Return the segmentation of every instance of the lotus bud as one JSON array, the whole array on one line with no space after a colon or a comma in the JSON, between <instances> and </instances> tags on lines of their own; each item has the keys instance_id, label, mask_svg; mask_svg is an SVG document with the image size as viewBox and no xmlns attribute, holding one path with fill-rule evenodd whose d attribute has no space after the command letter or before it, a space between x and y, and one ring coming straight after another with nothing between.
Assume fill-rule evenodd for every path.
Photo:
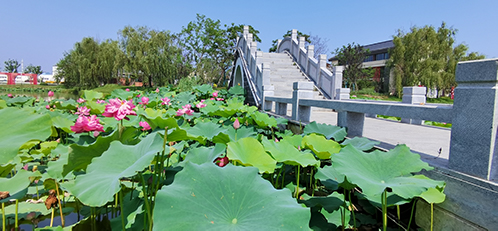
<instances>
[{"instance_id":1,"label":"lotus bud","mask_svg":"<svg viewBox=\"0 0 498 231\"><path fill-rule=\"evenodd\" d=\"M240 123L238 119L237 117L233 125L234 128L237 129L240 127Z\"/></svg>"}]
</instances>

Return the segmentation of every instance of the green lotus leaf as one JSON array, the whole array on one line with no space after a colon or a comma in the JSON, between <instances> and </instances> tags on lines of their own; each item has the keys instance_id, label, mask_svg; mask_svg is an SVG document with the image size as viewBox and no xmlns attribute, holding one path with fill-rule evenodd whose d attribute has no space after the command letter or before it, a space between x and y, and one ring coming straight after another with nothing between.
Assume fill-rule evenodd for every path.
<instances>
[{"instance_id":1,"label":"green lotus leaf","mask_svg":"<svg viewBox=\"0 0 498 231\"><path fill-rule=\"evenodd\" d=\"M306 198L306 200L301 201L308 207L317 207L322 208L329 212L330 213L342 207L345 203L345 199L343 194L340 194L336 192L333 192L333 193L325 197L314 197ZM305 195L307 194L302 194Z\"/></svg>"},{"instance_id":2,"label":"green lotus leaf","mask_svg":"<svg viewBox=\"0 0 498 231\"><path fill-rule=\"evenodd\" d=\"M0 100L0 109L6 108L7 106L7 102L4 100Z\"/></svg>"},{"instance_id":3,"label":"green lotus leaf","mask_svg":"<svg viewBox=\"0 0 498 231\"><path fill-rule=\"evenodd\" d=\"M0 117L4 121L8 121L8 123L3 123L2 128L0 131L0 165L2 165L12 161L19 151L19 147L28 141L33 140L46 140L52 133L52 124L51 117L46 114L41 115L39 114L33 114L30 110L26 110L14 108L5 108L0 110Z\"/></svg>"},{"instance_id":4,"label":"green lotus leaf","mask_svg":"<svg viewBox=\"0 0 498 231\"><path fill-rule=\"evenodd\" d=\"M277 120L274 118L267 115L269 114L259 112L258 110L251 115L251 117L258 126L262 128L275 127L277 127Z\"/></svg>"},{"instance_id":5,"label":"green lotus leaf","mask_svg":"<svg viewBox=\"0 0 498 231\"><path fill-rule=\"evenodd\" d=\"M302 138L304 138L300 135L289 135L291 136L286 136L281 139L285 140L293 145L294 147L299 148L301 147L302 143Z\"/></svg>"},{"instance_id":6,"label":"green lotus leaf","mask_svg":"<svg viewBox=\"0 0 498 231\"><path fill-rule=\"evenodd\" d=\"M238 129L234 129L233 126L226 126L226 131L223 133L219 133L218 135L214 137L212 141L215 143L227 143L231 141L235 142L236 141L243 138L250 137L257 138L257 133L255 132L253 127L250 127L242 126Z\"/></svg>"},{"instance_id":7,"label":"green lotus leaf","mask_svg":"<svg viewBox=\"0 0 498 231\"><path fill-rule=\"evenodd\" d=\"M305 135L313 133L320 134L324 135L327 139L333 138L336 141L342 141L346 137L347 133L345 129L340 127L326 124L322 123L317 123L314 121L304 127L303 134Z\"/></svg>"},{"instance_id":8,"label":"green lotus leaf","mask_svg":"<svg viewBox=\"0 0 498 231\"><path fill-rule=\"evenodd\" d=\"M42 203L37 203L21 202L21 200L18 204L18 218L19 220L23 219L27 219L29 214L29 216L30 220L36 218L41 215L47 215L51 213L51 210L47 210L45 205L42 201ZM15 204L11 204L10 206L6 206L5 208L5 212L6 218L11 219L15 219L16 208ZM0 223L2 220L1 215L0 217ZM46 197L42 197L42 199L46 199Z\"/></svg>"},{"instance_id":9,"label":"green lotus leaf","mask_svg":"<svg viewBox=\"0 0 498 231\"><path fill-rule=\"evenodd\" d=\"M303 167L310 166L314 166L319 167L320 161L316 160L313 154L300 151L290 143L285 140L279 142L271 141L264 137L262 143L266 151L270 152L274 159L278 162L296 166L299 165Z\"/></svg>"},{"instance_id":10,"label":"green lotus leaf","mask_svg":"<svg viewBox=\"0 0 498 231\"><path fill-rule=\"evenodd\" d=\"M340 184L344 182L345 182L345 175L339 172L334 168L330 166L325 166L322 168L318 168L316 175L315 173L315 178L321 181L322 184L327 188L331 190L336 190L338 189Z\"/></svg>"},{"instance_id":11,"label":"green lotus leaf","mask_svg":"<svg viewBox=\"0 0 498 231\"><path fill-rule=\"evenodd\" d=\"M219 124L215 123L208 121L210 122L200 122L195 125L194 126L187 129L186 130L189 135L199 137L204 137L208 139L208 140L212 140L214 136L219 135L217 134L226 132L226 129L222 128Z\"/></svg>"},{"instance_id":12,"label":"green lotus leaf","mask_svg":"<svg viewBox=\"0 0 498 231\"><path fill-rule=\"evenodd\" d=\"M54 150L55 151L59 154L59 158L55 161L50 161L48 162L46 172L50 178L57 179L63 179L65 175L63 175L64 165L66 165L68 162L69 155L67 151L69 147L61 145L60 149L59 147ZM64 152L60 152L65 149L66 151Z\"/></svg>"},{"instance_id":13,"label":"green lotus leaf","mask_svg":"<svg viewBox=\"0 0 498 231\"><path fill-rule=\"evenodd\" d=\"M171 230L302 230L309 230L308 225L310 218L309 209L303 207L296 203L288 189L277 190L267 181L263 180L259 175L257 169L240 167L229 165L221 168L208 162L202 165L186 163L185 168L176 175L174 181L171 185L164 187L157 193L156 202L153 213L154 230L162 230L166 227Z\"/></svg>"},{"instance_id":14,"label":"green lotus leaf","mask_svg":"<svg viewBox=\"0 0 498 231\"><path fill-rule=\"evenodd\" d=\"M67 100L65 100L55 101L54 105L55 105L57 109L74 110L78 108L76 106L77 102L75 100L71 99Z\"/></svg>"},{"instance_id":15,"label":"green lotus leaf","mask_svg":"<svg viewBox=\"0 0 498 231\"><path fill-rule=\"evenodd\" d=\"M230 94L235 95L244 95L244 88L240 86L235 86L231 87L228 91Z\"/></svg>"},{"instance_id":16,"label":"green lotus leaf","mask_svg":"<svg viewBox=\"0 0 498 231\"><path fill-rule=\"evenodd\" d=\"M59 142L55 141L51 141L47 142L41 142L40 145L40 149L36 149L31 151L31 154L38 154L49 155L52 151L53 150L59 145Z\"/></svg>"},{"instance_id":17,"label":"green lotus leaf","mask_svg":"<svg viewBox=\"0 0 498 231\"><path fill-rule=\"evenodd\" d=\"M180 92L180 93L175 96L175 97L171 99L171 103L172 102L178 105L178 106L182 106L187 104L191 104L195 99L196 98L194 94L191 93L193 92ZM194 106L193 104L192 106Z\"/></svg>"},{"instance_id":18,"label":"green lotus leaf","mask_svg":"<svg viewBox=\"0 0 498 231\"><path fill-rule=\"evenodd\" d=\"M366 138L362 137L353 137L355 138L345 140L340 144L343 146L345 146L349 144L354 146L358 149L362 151L366 151L371 149L377 145L378 145L381 143L377 141L372 141Z\"/></svg>"},{"instance_id":19,"label":"green lotus leaf","mask_svg":"<svg viewBox=\"0 0 498 231\"><path fill-rule=\"evenodd\" d=\"M203 85L194 86L193 89L193 90L198 92L202 95L204 95L208 94L213 91L213 89L211 85L207 84L203 84Z\"/></svg>"},{"instance_id":20,"label":"green lotus leaf","mask_svg":"<svg viewBox=\"0 0 498 231\"><path fill-rule=\"evenodd\" d=\"M87 99L87 103L91 101L103 98L103 93L97 91L89 90L84 90L83 93L83 97L86 101Z\"/></svg>"},{"instance_id":21,"label":"green lotus leaf","mask_svg":"<svg viewBox=\"0 0 498 231\"><path fill-rule=\"evenodd\" d=\"M143 219L145 214L143 209L144 205L144 201L137 195L141 194L135 190L135 192L131 192L123 196L123 204L125 219L125 226L126 230L135 230L139 231L144 230L143 223ZM121 216L118 216L110 220L112 230L123 230L121 220ZM132 199L129 199L131 195L130 194L134 195Z\"/></svg>"},{"instance_id":22,"label":"green lotus leaf","mask_svg":"<svg viewBox=\"0 0 498 231\"><path fill-rule=\"evenodd\" d=\"M196 148L190 150L186 156L185 161L186 162L188 161L197 164L209 163L213 163L221 154L225 153L227 145L218 143L213 147L207 147L203 146Z\"/></svg>"},{"instance_id":23,"label":"green lotus leaf","mask_svg":"<svg viewBox=\"0 0 498 231\"><path fill-rule=\"evenodd\" d=\"M134 92L130 91L126 91L122 89L116 89L112 91L111 94L110 98L118 98L122 100L127 100L132 98L134 94Z\"/></svg>"},{"instance_id":24,"label":"green lotus leaf","mask_svg":"<svg viewBox=\"0 0 498 231\"><path fill-rule=\"evenodd\" d=\"M164 110L155 110L150 108L146 108L144 116L145 118L153 130L157 127L164 129L166 126L169 129L177 128L178 126L176 119L172 118L173 117L167 118L163 118L162 115L164 114Z\"/></svg>"},{"instance_id":25,"label":"green lotus leaf","mask_svg":"<svg viewBox=\"0 0 498 231\"><path fill-rule=\"evenodd\" d=\"M74 133L72 132L70 127L74 125L76 120L77 116L71 115L66 113L64 114L59 112L53 111L55 112L50 112L48 113L51 117L52 122L54 127L55 127L59 128L68 133Z\"/></svg>"},{"instance_id":26,"label":"green lotus leaf","mask_svg":"<svg viewBox=\"0 0 498 231\"><path fill-rule=\"evenodd\" d=\"M388 188L395 194L403 198L409 199L418 196L429 188L433 188L443 183L429 179L412 176L411 173L418 172L423 169L428 170L433 169L428 164L420 160L420 156L411 152L409 148L405 145L399 145L388 152L384 152L376 150L370 153L365 153L350 145L343 148L339 154L334 155L332 165L338 172L344 173L350 182L359 186L367 197L378 197Z\"/></svg>"},{"instance_id":27,"label":"green lotus leaf","mask_svg":"<svg viewBox=\"0 0 498 231\"><path fill-rule=\"evenodd\" d=\"M310 134L308 135L303 137L302 142L301 144L303 148L308 148L312 150L318 158L323 159L329 159L332 154L340 153L338 152L342 149L341 148L340 144L332 140L328 140L323 136L315 134Z\"/></svg>"},{"instance_id":28,"label":"green lotus leaf","mask_svg":"<svg viewBox=\"0 0 498 231\"><path fill-rule=\"evenodd\" d=\"M321 210L321 212L327 220L329 224L330 223L333 224L339 227L342 226L342 220L344 215L344 223L347 228L351 219L351 213L348 209L344 210L345 209L341 210L337 210L330 213L326 210ZM342 213L346 212L345 213L345 214Z\"/></svg>"},{"instance_id":29,"label":"green lotus leaf","mask_svg":"<svg viewBox=\"0 0 498 231\"><path fill-rule=\"evenodd\" d=\"M152 133L136 145L124 145L118 141L112 142L108 150L103 153L100 157L95 158L87 168L87 174L77 176L75 181L71 183L65 183L64 186L84 204L90 206L101 206L112 200L114 195L120 190L120 179L124 177L130 177L135 175L137 171L140 171L149 166L157 153L163 150L163 138L157 133Z\"/></svg>"},{"instance_id":30,"label":"green lotus leaf","mask_svg":"<svg viewBox=\"0 0 498 231\"><path fill-rule=\"evenodd\" d=\"M235 142L229 142L227 149L227 157L231 160L235 160L239 162L245 166L253 166L259 169L260 172L273 173L276 167L276 162L271 156L267 154L264 148L261 143L257 140L250 137L240 139Z\"/></svg>"},{"instance_id":31,"label":"green lotus leaf","mask_svg":"<svg viewBox=\"0 0 498 231\"><path fill-rule=\"evenodd\" d=\"M91 114L94 114L99 115L103 113L104 113L105 109L105 105L104 103L100 104L94 101L87 101L86 103L86 107L90 109Z\"/></svg>"},{"instance_id":32,"label":"green lotus leaf","mask_svg":"<svg viewBox=\"0 0 498 231\"><path fill-rule=\"evenodd\" d=\"M34 101L34 99L33 97L29 97L21 96L21 97L8 98L7 102L8 105L12 105L14 106L19 105L21 106L25 104L29 104L28 105Z\"/></svg>"},{"instance_id":33,"label":"green lotus leaf","mask_svg":"<svg viewBox=\"0 0 498 231\"><path fill-rule=\"evenodd\" d=\"M442 187L430 188L426 191L421 194L420 197L423 198L426 202L431 203L443 203L446 197L443 191L444 191L444 186ZM422 175L417 175L417 177L426 177Z\"/></svg>"},{"instance_id":34,"label":"green lotus leaf","mask_svg":"<svg viewBox=\"0 0 498 231\"><path fill-rule=\"evenodd\" d=\"M87 145L70 144L69 149L68 163L64 167L63 176L67 175L69 172L77 170L85 170L91 162L93 158L101 156L109 147L111 142L118 139L119 133L115 132L108 136L99 136L94 143Z\"/></svg>"},{"instance_id":35,"label":"green lotus leaf","mask_svg":"<svg viewBox=\"0 0 498 231\"><path fill-rule=\"evenodd\" d=\"M28 171L24 170L20 170L11 178L0 178L0 187L1 191L8 191L11 196L6 198L2 200L0 200L0 202L7 202L11 199L13 199L13 196L19 193L28 188L28 187L31 182L30 177L34 177L35 173ZM36 174L41 176L38 171ZM25 195L16 195L21 197Z\"/></svg>"}]
</instances>

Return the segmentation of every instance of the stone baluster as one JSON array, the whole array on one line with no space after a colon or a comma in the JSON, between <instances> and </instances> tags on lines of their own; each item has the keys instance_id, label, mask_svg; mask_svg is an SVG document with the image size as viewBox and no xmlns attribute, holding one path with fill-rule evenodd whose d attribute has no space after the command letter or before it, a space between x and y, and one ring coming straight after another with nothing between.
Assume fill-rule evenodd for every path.
<instances>
[{"instance_id":1,"label":"stone baluster","mask_svg":"<svg viewBox=\"0 0 498 231\"><path fill-rule=\"evenodd\" d=\"M487 60L471 61L458 63L456 70L456 81L458 85L455 89L454 94L453 114L451 134L451 140L449 158L449 168L488 180L498 182L498 144L497 140L498 120L498 59L489 59Z\"/></svg>"},{"instance_id":2,"label":"stone baluster","mask_svg":"<svg viewBox=\"0 0 498 231\"><path fill-rule=\"evenodd\" d=\"M415 104L422 105L426 103L426 87L417 87L413 86L415 87L403 87L403 92L402 103L411 104ZM418 119L414 119L402 118L401 121L403 123L407 123L420 125L424 122L423 121Z\"/></svg>"},{"instance_id":3,"label":"stone baluster","mask_svg":"<svg viewBox=\"0 0 498 231\"><path fill-rule=\"evenodd\" d=\"M302 99L313 99L313 88L314 86L312 82L294 82L293 85L292 109L292 119L297 121L304 122L308 122L310 121L311 111L311 107L309 106L300 106L299 104L299 100Z\"/></svg>"}]
</instances>

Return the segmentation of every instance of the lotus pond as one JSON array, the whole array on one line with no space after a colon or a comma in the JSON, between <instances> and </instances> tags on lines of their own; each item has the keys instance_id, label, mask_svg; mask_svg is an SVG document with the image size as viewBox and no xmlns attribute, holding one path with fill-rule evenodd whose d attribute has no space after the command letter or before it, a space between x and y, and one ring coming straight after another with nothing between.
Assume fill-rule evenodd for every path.
<instances>
[{"instance_id":1,"label":"lotus pond","mask_svg":"<svg viewBox=\"0 0 498 231\"><path fill-rule=\"evenodd\" d=\"M286 128L288 120L269 116L255 107L244 104L243 88L237 87L226 90L214 91L210 85L195 86L193 92L177 92L173 89L159 88L150 92L116 90L106 97L96 91L84 91L80 99L43 101L30 97L0 96L0 116L3 124L0 133L0 192L3 230L19 229L62 230L338 230L405 228L413 226L413 200L422 199L432 204L442 202L445 197L443 191L445 184L414 173L432 169L407 147L402 144L387 152L374 149L377 143L364 138L346 139L346 129L313 122L303 128L301 134L294 134Z\"/></svg>"}]
</instances>

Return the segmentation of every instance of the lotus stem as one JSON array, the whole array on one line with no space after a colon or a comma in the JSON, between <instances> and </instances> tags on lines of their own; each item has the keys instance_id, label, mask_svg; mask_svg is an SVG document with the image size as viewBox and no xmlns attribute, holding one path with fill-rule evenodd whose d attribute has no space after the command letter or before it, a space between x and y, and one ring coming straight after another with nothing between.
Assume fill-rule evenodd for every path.
<instances>
[{"instance_id":1,"label":"lotus stem","mask_svg":"<svg viewBox=\"0 0 498 231\"><path fill-rule=\"evenodd\" d=\"M119 200L118 198L118 194L115 194L115 204L113 208L113 217L116 217L117 216L118 200Z\"/></svg>"},{"instance_id":2,"label":"lotus stem","mask_svg":"<svg viewBox=\"0 0 498 231\"><path fill-rule=\"evenodd\" d=\"M431 226L430 230L433 231L433 221L434 223L433 214L433 207L434 203L430 203L431 207Z\"/></svg>"},{"instance_id":3,"label":"lotus stem","mask_svg":"<svg viewBox=\"0 0 498 231\"><path fill-rule=\"evenodd\" d=\"M125 219L124 214L123 197L123 193L121 189L118 193L119 193L119 197L120 211L121 218L122 230L125 230Z\"/></svg>"},{"instance_id":4,"label":"lotus stem","mask_svg":"<svg viewBox=\"0 0 498 231\"><path fill-rule=\"evenodd\" d=\"M351 207L351 211L353 216L353 226L354 224L353 228L355 229L357 226L356 227L355 211L354 206L352 202L351 195L352 190L348 190L349 198L349 202Z\"/></svg>"},{"instance_id":5,"label":"lotus stem","mask_svg":"<svg viewBox=\"0 0 498 231\"><path fill-rule=\"evenodd\" d=\"M122 119L118 125L119 139L120 140L121 140L123 129L124 131L123 121Z\"/></svg>"},{"instance_id":6,"label":"lotus stem","mask_svg":"<svg viewBox=\"0 0 498 231\"><path fill-rule=\"evenodd\" d=\"M145 204L146 208L146 213L148 217L149 223L149 228L152 229L152 218L150 209L150 205L149 204L147 192L145 188L145 181L143 176L139 171L139 176L142 182L142 188L144 195Z\"/></svg>"},{"instance_id":7,"label":"lotus stem","mask_svg":"<svg viewBox=\"0 0 498 231\"><path fill-rule=\"evenodd\" d=\"M37 200L39 200L39 193L38 188L38 184L36 184L36 190L37 196Z\"/></svg>"},{"instance_id":8,"label":"lotus stem","mask_svg":"<svg viewBox=\"0 0 498 231\"><path fill-rule=\"evenodd\" d=\"M298 165L297 168L297 182L296 189L295 198L298 199L299 195L299 185L300 181L299 183L300 179L300 165Z\"/></svg>"},{"instance_id":9,"label":"lotus stem","mask_svg":"<svg viewBox=\"0 0 498 231\"><path fill-rule=\"evenodd\" d=\"M6 230L6 221L5 210L5 206L3 202L2 203L2 225L3 229L1 230Z\"/></svg>"},{"instance_id":10,"label":"lotus stem","mask_svg":"<svg viewBox=\"0 0 498 231\"><path fill-rule=\"evenodd\" d=\"M413 216L414 210L415 210L416 198L415 198L413 202L411 211L410 218L408 223L407 230L410 230L410 228Z\"/></svg>"},{"instance_id":11,"label":"lotus stem","mask_svg":"<svg viewBox=\"0 0 498 231\"><path fill-rule=\"evenodd\" d=\"M16 198L15 203L15 207L16 205L15 210L15 227L17 231L18 227L18 201Z\"/></svg>"},{"instance_id":12,"label":"lotus stem","mask_svg":"<svg viewBox=\"0 0 498 231\"><path fill-rule=\"evenodd\" d=\"M387 191L385 188L384 191L382 194L382 211L383 227L383 231L386 231L387 229Z\"/></svg>"},{"instance_id":13,"label":"lotus stem","mask_svg":"<svg viewBox=\"0 0 498 231\"><path fill-rule=\"evenodd\" d=\"M52 209L51 216L50 227L54 226L53 225L54 215L55 211L54 207L50 208Z\"/></svg>"},{"instance_id":14,"label":"lotus stem","mask_svg":"<svg viewBox=\"0 0 498 231\"><path fill-rule=\"evenodd\" d=\"M282 167L283 170L284 168L282 175L282 181L281 188L284 188L284 185L285 181L284 183L285 177L285 171L284 167L285 169L285 165L283 162Z\"/></svg>"},{"instance_id":15,"label":"lotus stem","mask_svg":"<svg viewBox=\"0 0 498 231\"><path fill-rule=\"evenodd\" d=\"M282 173L283 166L282 166L279 171L277 175L276 183L274 184L277 184L273 186L276 188L279 188L275 186L278 186L280 174Z\"/></svg>"},{"instance_id":16,"label":"lotus stem","mask_svg":"<svg viewBox=\"0 0 498 231\"><path fill-rule=\"evenodd\" d=\"M401 220L400 210L400 206L398 205L396 205L397 209L397 216L398 220Z\"/></svg>"},{"instance_id":17,"label":"lotus stem","mask_svg":"<svg viewBox=\"0 0 498 231\"><path fill-rule=\"evenodd\" d=\"M56 181L55 183L57 195L57 198L59 205L60 214L61 218L61 226L64 227L64 217L62 211L62 204L60 200L59 190L58 188L58 184Z\"/></svg>"},{"instance_id":18,"label":"lotus stem","mask_svg":"<svg viewBox=\"0 0 498 231\"><path fill-rule=\"evenodd\" d=\"M339 209L341 212L341 230L344 231L345 229L345 212L346 208L345 207L343 211L343 209Z\"/></svg>"}]
</instances>

